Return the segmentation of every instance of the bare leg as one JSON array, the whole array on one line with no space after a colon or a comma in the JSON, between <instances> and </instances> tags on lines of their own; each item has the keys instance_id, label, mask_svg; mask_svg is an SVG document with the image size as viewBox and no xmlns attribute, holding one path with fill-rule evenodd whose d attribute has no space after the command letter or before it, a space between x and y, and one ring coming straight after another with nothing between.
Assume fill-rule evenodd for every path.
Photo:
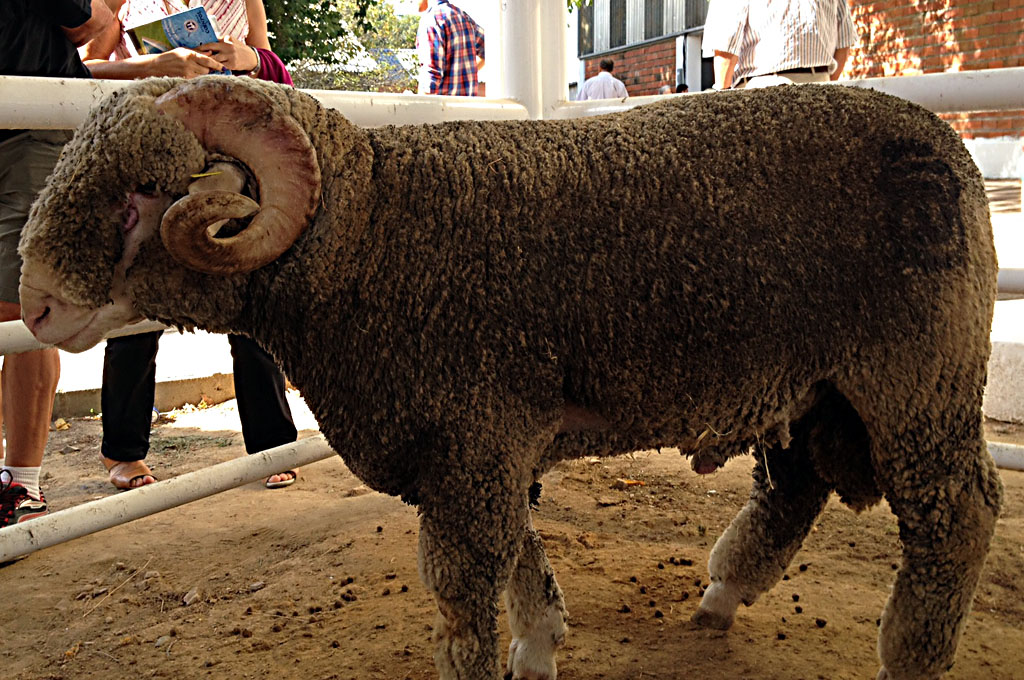
<instances>
[{"instance_id":1,"label":"bare leg","mask_svg":"<svg viewBox=\"0 0 1024 680\"><path fill-rule=\"evenodd\" d=\"M16 252L21 230L28 216L32 202L56 163L62 147L70 138L70 133L63 131L34 131L7 141L4 145L4 158L0 165L0 266L0 322L20 319L21 309L18 303L18 278L21 262ZM4 464L13 467L40 467L49 431L49 424L59 373L59 357L56 348L4 356L2 375L2 404L0 408L0 422L6 426L7 448Z\"/></svg>"},{"instance_id":2,"label":"bare leg","mask_svg":"<svg viewBox=\"0 0 1024 680\"><path fill-rule=\"evenodd\" d=\"M563 597L545 553L540 538L530 524L527 529L516 566L505 593L505 598L513 639L510 646L505 678L509 680L554 680L556 676L555 650L563 643L566 632L566 612Z\"/></svg>"},{"instance_id":3,"label":"bare leg","mask_svg":"<svg viewBox=\"0 0 1024 680\"><path fill-rule=\"evenodd\" d=\"M49 432L49 426L60 369L58 349L46 349L18 354L6 355L3 360L2 379L2 405L0 423L6 424L6 453L0 444L0 453L5 453L5 464L12 467L37 467L41 465ZM0 319L7 320L20 318L20 305L3 301L0 305Z\"/></svg>"},{"instance_id":4,"label":"bare leg","mask_svg":"<svg viewBox=\"0 0 1024 680\"><path fill-rule=\"evenodd\" d=\"M815 472L807 451L807 436L798 434L789 450L776 446L766 452L760 448L755 453L758 459L753 473L754 483L750 499L714 546L709 561L711 582L693 619L698 624L709 628L728 629L732 624L735 612L741 602L749 605L778 582L827 501L831 487Z\"/></svg>"}]
</instances>

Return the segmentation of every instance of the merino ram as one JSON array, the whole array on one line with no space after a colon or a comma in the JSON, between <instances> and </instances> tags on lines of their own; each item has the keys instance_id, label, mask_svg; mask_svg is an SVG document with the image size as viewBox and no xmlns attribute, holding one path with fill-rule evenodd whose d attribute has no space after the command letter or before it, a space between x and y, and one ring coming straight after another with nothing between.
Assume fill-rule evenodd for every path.
<instances>
[{"instance_id":1,"label":"merino ram","mask_svg":"<svg viewBox=\"0 0 1024 680\"><path fill-rule=\"evenodd\" d=\"M506 591L513 638L507 666L509 678L554 679L556 649L565 631L563 598L530 520L527 489L559 459L678 446L703 473L754 447L757 461L751 498L715 546L709 561L711 583L694 618L704 625L728 628L739 603L750 604L779 580L833 490L857 511L886 498L899 521L904 557L880 625L881 678L936 678L951 667L1000 507L1001 484L981 437L981 407L997 269L982 181L957 136L935 116L907 102L877 93L830 86L805 86L687 97L612 115L572 121L480 122L360 129L299 91L243 79L208 77L189 82L159 78L130 85L96 107L66 150L33 211L21 243L23 318L39 340L76 352L94 345L111 329L143 316L184 327L248 334L275 355L310 405L331 445L369 486L419 506L419 571L440 608L435 659L442 678L499 678L497 599ZM238 194L192 178L217 162L239 168ZM209 225L231 218L214 236Z\"/></svg>"}]
</instances>

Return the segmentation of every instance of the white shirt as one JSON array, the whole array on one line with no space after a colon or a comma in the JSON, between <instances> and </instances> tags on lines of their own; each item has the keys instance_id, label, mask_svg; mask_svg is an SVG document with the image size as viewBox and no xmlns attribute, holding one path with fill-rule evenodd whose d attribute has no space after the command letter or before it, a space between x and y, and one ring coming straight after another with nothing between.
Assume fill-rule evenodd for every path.
<instances>
[{"instance_id":1,"label":"white shirt","mask_svg":"<svg viewBox=\"0 0 1024 680\"><path fill-rule=\"evenodd\" d=\"M830 74L837 67L833 54L837 49L850 47L856 42L857 36L846 0L710 0L702 44L704 57L712 57L716 50L739 56L732 82L745 78L795 68L827 66Z\"/></svg>"},{"instance_id":2,"label":"white shirt","mask_svg":"<svg viewBox=\"0 0 1024 680\"><path fill-rule=\"evenodd\" d=\"M601 71L598 75L586 80L579 92L577 97L577 101L614 98L624 98L629 96L625 86L622 81L616 78L609 72L605 71Z\"/></svg>"}]
</instances>

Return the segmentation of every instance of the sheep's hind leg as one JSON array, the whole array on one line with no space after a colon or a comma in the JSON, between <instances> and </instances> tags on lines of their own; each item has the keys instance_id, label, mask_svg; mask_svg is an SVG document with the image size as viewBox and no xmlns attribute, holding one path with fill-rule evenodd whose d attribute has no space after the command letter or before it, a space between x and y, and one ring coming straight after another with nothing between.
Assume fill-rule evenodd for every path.
<instances>
[{"instance_id":1,"label":"sheep's hind leg","mask_svg":"<svg viewBox=\"0 0 1024 680\"><path fill-rule=\"evenodd\" d=\"M913 447L924 437L914 437L914 432L934 433L933 422L921 422L918 428L900 436L905 443L891 442L884 463L878 465L880 481L893 513L898 517L903 553L902 564L882 616L878 647L883 666L877 678L892 680L917 680L939 678L951 665L968 614L999 511L1002 485L980 435L980 422L975 436L969 443L956 444L953 437L935 445L934 454Z\"/></svg>"},{"instance_id":2,"label":"sheep's hind leg","mask_svg":"<svg viewBox=\"0 0 1024 680\"><path fill-rule=\"evenodd\" d=\"M749 606L779 580L826 503L831 487L816 472L808 454L806 433L796 432L789 450L777 445L768 450L759 447L755 452L757 462L753 473L754 481L750 499L716 543L709 559L710 583L692 620L699 625L724 630L732 625L735 612L741 602Z\"/></svg>"},{"instance_id":3,"label":"sheep's hind leg","mask_svg":"<svg viewBox=\"0 0 1024 680\"><path fill-rule=\"evenodd\" d=\"M527 529L516 566L505 593L510 626L513 635L505 675L505 680L556 680L555 650L562 644L566 632L564 599L544 550L540 537L531 525Z\"/></svg>"},{"instance_id":4,"label":"sheep's hind leg","mask_svg":"<svg viewBox=\"0 0 1024 680\"><path fill-rule=\"evenodd\" d=\"M459 473L441 471L421 486L420 513L419 569L422 580L435 597L439 612L433 633L436 666L441 680L493 680L500 677L497 620L499 598L511 575L528 520L526 493L530 480L529 474L518 475L493 463L513 457L509 455L491 455L491 461L465 462Z\"/></svg>"}]
</instances>

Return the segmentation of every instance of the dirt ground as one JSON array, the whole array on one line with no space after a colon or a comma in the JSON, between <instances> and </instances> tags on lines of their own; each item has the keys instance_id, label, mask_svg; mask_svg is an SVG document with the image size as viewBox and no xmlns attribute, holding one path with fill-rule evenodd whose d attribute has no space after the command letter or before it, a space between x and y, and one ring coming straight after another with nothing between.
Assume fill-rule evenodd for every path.
<instances>
[{"instance_id":1,"label":"dirt ground","mask_svg":"<svg viewBox=\"0 0 1024 680\"><path fill-rule=\"evenodd\" d=\"M397 500L368 491L336 458L305 467L297 485L273 492L254 484L35 553L0 568L0 667L4 678L59 680L125 678L425 679L434 677L429 638L435 608L416 575L416 511ZM707 578L706 561L713 542L747 499L751 458L736 459L715 475L697 477L678 453L669 450L563 464L544 478L544 497L534 517L566 595L570 631L558 661L561 680L666 678L867 679L875 675L877 621L900 555L895 521L884 505L858 516L832 500L782 582L751 608L740 610L735 627L727 633L699 630L689 622ZM951 679L1009 680L1024 677L1024 473L1003 471L1007 502ZM244 454L233 401L208 409L175 412L154 427L150 462L159 477L166 478ZM53 510L112 494L99 461L99 421L84 418L53 434L44 469L44 488ZM1019 427L992 423L989 437L1023 442ZM640 480L645 484L615 489L618 479ZM507 625L502 617L503 647L508 648Z\"/></svg>"}]
</instances>

